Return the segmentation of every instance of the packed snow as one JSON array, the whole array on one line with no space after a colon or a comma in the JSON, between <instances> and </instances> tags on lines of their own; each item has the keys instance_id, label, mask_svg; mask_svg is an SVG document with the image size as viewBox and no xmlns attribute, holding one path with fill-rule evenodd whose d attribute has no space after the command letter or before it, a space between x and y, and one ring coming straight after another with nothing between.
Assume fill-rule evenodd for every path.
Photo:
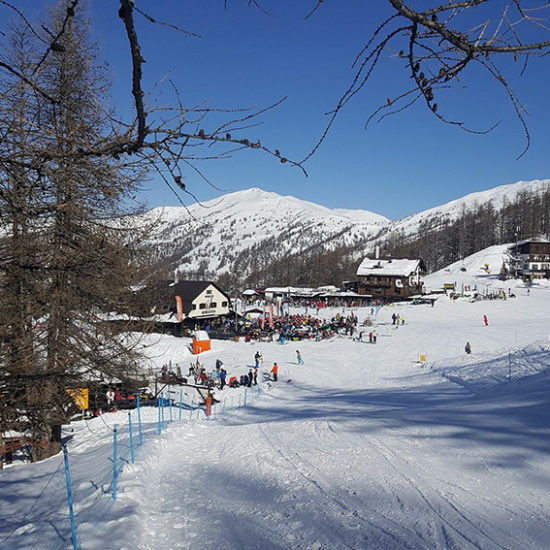
<instances>
[{"instance_id":1,"label":"packed snow","mask_svg":"<svg viewBox=\"0 0 550 550\"><path fill-rule=\"evenodd\" d=\"M453 300L439 293L434 304L400 304L374 309L321 309L320 317L357 314L363 343L343 334L324 341L276 342L213 341L213 349L199 358L211 370L219 357L231 375L248 373L257 350L264 356L263 371L268 374L274 362L279 363L279 380L248 389L227 389L216 394L219 401L209 419L202 410L165 410L166 429L158 434L158 409L142 407L143 445L136 447L135 465L131 463L128 447L128 412L123 411L65 425L79 549L308 549L429 549L538 550L550 547L550 352L549 331L550 287L542 282L526 286L518 281L499 281L494 270L489 275L483 267L501 262L504 248L485 252L426 278L427 289L436 291L450 281L466 295ZM2 516L0 542L1 549L72 548L62 455L34 464L17 464L0 472ZM189 339L158 336L149 339L147 372L170 360L186 368L196 358L188 350ZM113 424L119 425L119 451L125 460L113 501ZM367 343L371 326L362 326L366 318L374 319L378 343ZM500 296L496 300L475 300L473 290ZM394 312L405 318L404 324L391 324ZM306 364L297 364L296 349L300 351ZM467 340L473 353L464 353Z\"/></svg>"}]
</instances>

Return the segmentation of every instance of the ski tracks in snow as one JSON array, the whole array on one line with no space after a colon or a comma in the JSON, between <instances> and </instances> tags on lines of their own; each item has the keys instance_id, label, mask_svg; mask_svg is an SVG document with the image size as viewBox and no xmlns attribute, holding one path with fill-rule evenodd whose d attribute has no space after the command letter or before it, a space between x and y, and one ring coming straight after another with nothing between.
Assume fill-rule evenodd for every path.
<instances>
[{"instance_id":1,"label":"ski tracks in snow","mask_svg":"<svg viewBox=\"0 0 550 550\"><path fill-rule=\"evenodd\" d=\"M325 473L328 469L325 463L316 468L309 455L298 452L281 436L276 435L274 425L263 425L260 430L268 443L287 464L287 469L298 478L297 484L309 484L319 496L311 501L316 503L310 515L326 516L325 521L338 517L341 523L337 530L340 536L326 547L337 548L445 549L468 550L511 550L522 546L521 541L515 541L512 547L499 542L496 535L491 534L491 525L478 517L474 519L427 481L421 470L394 452L378 437L370 435L359 438L334 429L333 423L326 421L315 421L310 423L315 436L318 440L331 439L330 449L338 448L345 449L348 461L357 464L357 478L366 475L368 480L359 486L375 486L381 483L385 486L374 490L374 499L369 492L354 489L353 477L346 480L336 476L329 478ZM368 473L361 466L376 464L374 472ZM390 494L380 502L380 494ZM367 453L375 454L368 461ZM344 468L339 454L340 469ZM314 523L320 523L323 518L319 517ZM335 445L335 440L340 440L340 445ZM341 537L347 531L347 537Z\"/></svg>"},{"instance_id":2,"label":"ski tracks in snow","mask_svg":"<svg viewBox=\"0 0 550 550\"><path fill-rule=\"evenodd\" d=\"M424 478L419 476L419 468L398 455L393 451L377 437L370 437L369 441L372 448L384 459L397 475L413 488L420 502L424 504L426 515L418 520L414 529L423 537L430 533L436 548L458 549L501 550L514 550L510 547L501 544L489 534L490 525L481 526L482 521L479 517L475 521L448 498L435 488Z\"/></svg>"},{"instance_id":3,"label":"ski tracks in snow","mask_svg":"<svg viewBox=\"0 0 550 550\"><path fill-rule=\"evenodd\" d=\"M307 501L300 504L308 507L307 513L317 530L316 537L323 535L319 548L372 548L392 550L415 550L429 548L413 533L379 512L359 497L357 491L339 486L338 480L330 479L306 457L292 449L284 439L276 434L272 426L264 424L261 428L261 433L271 447L280 457L289 476L295 477L294 489L304 493L309 493ZM314 431L318 429L318 423L314 423ZM325 526L321 533L318 528L321 525ZM330 527L335 520L339 525ZM358 455L353 460L361 460Z\"/></svg>"}]
</instances>

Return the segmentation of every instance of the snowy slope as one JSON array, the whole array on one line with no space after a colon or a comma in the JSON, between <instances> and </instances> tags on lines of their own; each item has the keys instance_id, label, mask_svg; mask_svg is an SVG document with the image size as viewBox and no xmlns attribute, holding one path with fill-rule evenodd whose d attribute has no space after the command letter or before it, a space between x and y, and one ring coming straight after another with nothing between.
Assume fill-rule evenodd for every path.
<instances>
[{"instance_id":1,"label":"snowy slope","mask_svg":"<svg viewBox=\"0 0 550 550\"><path fill-rule=\"evenodd\" d=\"M484 291L488 286L493 290L502 289L506 289L512 286L524 286L523 282L519 281L499 281L498 277L502 265L508 263L508 258L507 249L512 243L502 245L496 245L478 252L452 264L446 268L428 275L423 279L427 290L442 288L444 283L456 283L459 289L464 285L478 288ZM490 273L486 273L485 268L486 264L489 268Z\"/></svg>"},{"instance_id":2,"label":"snowy slope","mask_svg":"<svg viewBox=\"0 0 550 550\"><path fill-rule=\"evenodd\" d=\"M480 192L472 193L443 205L429 209L424 211L393 222L391 225L391 230L401 230L408 234L417 232L420 224L429 222L430 220L451 221L457 218L461 213L464 208L471 209L476 205L485 204L491 202L494 208L498 210L503 207L505 203L512 203L518 195L524 193L534 193L547 189L550 184L550 180L534 180L532 181L522 181L512 184L498 186L489 190Z\"/></svg>"},{"instance_id":3,"label":"snowy slope","mask_svg":"<svg viewBox=\"0 0 550 550\"><path fill-rule=\"evenodd\" d=\"M375 346L340 336L328 341L281 344L217 341L201 360L210 370L219 356L231 375L246 373L257 349L264 355L266 372L276 360L280 366L280 382L263 385L261 395L251 392L245 408L242 389L223 391L212 421L189 415L172 423L160 437L156 433L156 410L144 411L144 442L134 465L127 463L119 479L118 500L113 502L109 482L112 469L112 425L127 423L126 412L115 413L64 428L68 440L78 539L83 550L167 548L245 550L363 549L376 550L543 550L550 539L550 396L549 287L541 283L528 289L517 282L512 299L478 301L438 299L434 306L397 304L372 312L369 307L354 311L361 321L373 314L379 341ZM1 548L71 548L61 456L36 464L19 465L0 472ZM477 268L500 257L497 249L465 259L466 273L458 265L429 277L434 285L448 277L469 277L467 284L499 286L501 282ZM161 362L188 364L187 339L165 337L151 339L148 351L157 369ZM126 433L121 429L119 450L128 458ZM407 319L398 328L390 323L394 311ZM320 311L323 318L344 312L340 309ZM296 364L296 349L300 349L306 365ZM464 342L470 341L473 354L464 354ZM425 364L418 362L420 354L428 356ZM489 317L489 326L483 326L482 315Z\"/></svg>"},{"instance_id":4,"label":"snowy slope","mask_svg":"<svg viewBox=\"0 0 550 550\"><path fill-rule=\"evenodd\" d=\"M295 254L312 250L323 251L345 246L357 247L359 260L367 253L372 253L376 239L388 237L392 232L402 232L406 235L416 234L421 224L435 226L446 220L453 220L466 208L491 201L497 210L507 201L512 201L519 194L549 187L550 179L504 185L487 191L471 194L441 206L395 221L365 210L331 209L289 196L284 196L254 188L225 195L213 200L188 207L171 207L153 209L135 221L138 226L145 227L154 222L145 242L156 255L167 260L173 268L186 272L210 273L217 276L229 272L245 276L257 264L265 265L290 253Z\"/></svg>"}]
</instances>

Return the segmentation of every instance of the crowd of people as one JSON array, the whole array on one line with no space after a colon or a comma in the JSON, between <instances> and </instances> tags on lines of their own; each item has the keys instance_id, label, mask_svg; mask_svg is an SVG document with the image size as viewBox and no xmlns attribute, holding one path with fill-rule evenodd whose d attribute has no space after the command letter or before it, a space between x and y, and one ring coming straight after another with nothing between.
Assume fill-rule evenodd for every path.
<instances>
[{"instance_id":1,"label":"crowd of people","mask_svg":"<svg viewBox=\"0 0 550 550\"><path fill-rule=\"evenodd\" d=\"M241 331L246 341L259 340L278 340L283 343L290 341L311 340L319 341L330 338L337 334L343 334L351 336L355 333L358 322L357 316L352 313L347 316L337 314L329 320L306 314L298 314L274 318L273 323L265 322L257 318Z\"/></svg>"},{"instance_id":2,"label":"crowd of people","mask_svg":"<svg viewBox=\"0 0 550 550\"><path fill-rule=\"evenodd\" d=\"M263 358L259 351L254 355L254 368L249 368L248 372L238 376L234 375L230 376L225 368L221 359L217 359L213 370L208 371L205 365L201 364L198 355L195 361L191 363L186 377L181 377L181 367L176 366L176 371L173 370L171 364L166 364L162 366L159 381L169 384L186 384L190 383L212 389L216 388L222 390L227 387L232 388L258 386L258 378L263 370ZM270 372L262 375L267 378L277 382L278 375L278 364L275 362ZM298 363L303 365L304 363L299 351L297 352Z\"/></svg>"}]
</instances>

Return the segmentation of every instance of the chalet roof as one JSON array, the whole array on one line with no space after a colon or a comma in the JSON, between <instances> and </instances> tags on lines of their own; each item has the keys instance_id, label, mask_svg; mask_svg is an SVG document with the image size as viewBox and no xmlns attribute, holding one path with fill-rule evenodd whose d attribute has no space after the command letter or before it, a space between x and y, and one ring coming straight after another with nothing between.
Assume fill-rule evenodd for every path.
<instances>
[{"instance_id":1,"label":"chalet roof","mask_svg":"<svg viewBox=\"0 0 550 550\"><path fill-rule=\"evenodd\" d=\"M321 291L311 288L304 288L288 286L283 287L270 287L265 289L265 293L280 294L289 294L296 297L313 297L321 294Z\"/></svg>"},{"instance_id":2,"label":"chalet roof","mask_svg":"<svg viewBox=\"0 0 550 550\"><path fill-rule=\"evenodd\" d=\"M357 270L357 276L377 275L382 276L396 276L407 277L418 269L422 269L423 263L421 259L393 258L364 258Z\"/></svg>"},{"instance_id":3,"label":"chalet roof","mask_svg":"<svg viewBox=\"0 0 550 550\"><path fill-rule=\"evenodd\" d=\"M335 292L328 292L319 296L322 298L365 298L372 297L369 295L361 294L351 291L337 291Z\"/></svg>"},{"instance_id":4,"label":"chalet roof","mask_svg":"<svg viewBox=\"0 0 550 550\"><path fill-rule=\"evenodd\" d=\"M517 241L517 246L520 246L526 244L533 243L537 243L550 244L550 241L542 237L534 237L536 238L532 238L524 239L518 242ZM516 244L516 242L509 247L510 248L515 248Z\"/></svg>"},{"instance_id":5,"label":"chalet roof","mask_svg":"<svg viewBox=\"0 0 550 550\"><path fill-rule=\"evenodd\" d=\"M242 295L247 296L251 296L258 295L258 292L255 290L251 289L247 289L242 292Z\"/></svg>"}]
</instances>

